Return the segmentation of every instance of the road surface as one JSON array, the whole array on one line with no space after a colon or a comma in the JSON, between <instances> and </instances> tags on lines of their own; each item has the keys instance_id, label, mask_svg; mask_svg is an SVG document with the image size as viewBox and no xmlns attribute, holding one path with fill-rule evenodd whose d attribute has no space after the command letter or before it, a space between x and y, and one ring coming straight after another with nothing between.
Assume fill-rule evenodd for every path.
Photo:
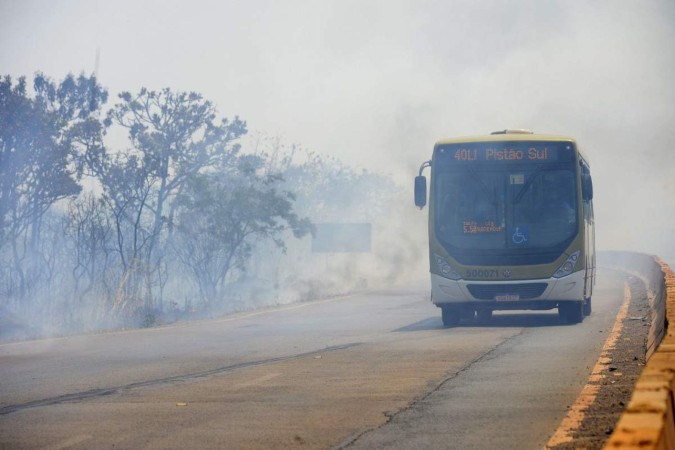
<instances>
[{"instance_id":1,"label":"road surface","mask_svg":"<svg viewBox=\"0 0 675 450\"><path fill-rule=\"evenodd\" d=\"M564 325L554 311L497 313L487 326L464 322L459 328L443 329L439 310L430 303L427 283L230 316L222 319L187 323L149 329L4 344L0 345L0 448L8 448L378 448L543 448L585 385L624 299L624 279L617 272L603 271L599 274L593 314L578 325Z\"/></svg>"}]
</instances>

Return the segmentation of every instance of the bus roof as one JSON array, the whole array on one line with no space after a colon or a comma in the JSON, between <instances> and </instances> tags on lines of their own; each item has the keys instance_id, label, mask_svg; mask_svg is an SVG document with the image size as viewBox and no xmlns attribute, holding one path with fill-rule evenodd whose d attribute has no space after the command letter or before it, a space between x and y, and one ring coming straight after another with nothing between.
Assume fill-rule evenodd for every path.
<instances>
[{"instance_id":1,"label":"bus roof","mask_svg":"<svg viewBox=\"0 0 675 450\"><path fill-rule=\"evenodd\" d=\"M489 142L512 141L566 141L576 143L575 138L568 136L541 134L517 133L502 133L500 134L495 134L479 136L467 136L440 140L436 142L436 146L440 145L473 142Z\"/></svg>"}]
</instances>

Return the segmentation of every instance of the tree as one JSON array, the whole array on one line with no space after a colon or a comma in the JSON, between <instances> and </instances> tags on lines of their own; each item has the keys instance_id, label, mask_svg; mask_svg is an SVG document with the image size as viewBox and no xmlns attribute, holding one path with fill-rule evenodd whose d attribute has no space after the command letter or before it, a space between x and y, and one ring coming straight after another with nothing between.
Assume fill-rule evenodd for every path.
<instances>
[{"instance_id":1,"label":"tree","mask_svg":"<svg viewBox=\"0 0 675 450\"><path fill-rule=\"evenodd\" d=\"M270 239L279 249L285 250L285 243L282 237L284 231L290 230L297 239L312 231L312 227L308 219L298 217L293 208L295 197L291 192L279 189L283 180L279 175L263 173L264 160L257 156L239 156L236 168L222 168L218 171L191 177L179 202L181 207L177 223L179 231L175 248L181 260L189 269L192 277L199 289L201 299L207 307L215 301L223 299L227 282L236 269L243 270L257 243Z\"/></svg>"},{"instance_id":2,"label":"tree","mask_svg":"<svg viewBox=\"0 0 675 450\"><path fill-rule=\"evenodd\" d=\"M286 145L278 139L259 135L252 140L253 151L265 158L270 170L279 173L284 177L283 188L293 191L297 198L295 209L297 214L309 216L313 223L330 222L370 222L372 232L371 253L345 253L326 255L307 253L307 243L297 242L289 245L287 254L273 258L269 249L263 257L259 251L253 257L250 264L257 266L260 272L271 274L259 282L267 285L267 290L274 290L278 298L289 300L336 294L368 283L389 282L402 278L401 262L418 259L419 243L409 234L410 217L402 222L400 218L401 205L406 205L408 192L388 176L364 170L356 170L334 157L308 151L296 145Z\"/></svg>"},{"instance_id":3,"label":"tree","mask_svg":"<svg viewBox=\"0 0 675 450\"><path fill-rule=\"evenodd\" d=\"M113 156L107 154L100 166L99 174L104 190L104 197L113 215L116 224L118 248L124 272L120 279L120 289L115 303L121 305L131 304L126 309L162 307L166 244L171 238L176 210L175 198L181 193L189 179L217 166L225 167L234 160L239 150L236 140L246 132L246 124L237 117L231 121L224 118L218 121L215 106L195 92L174 92L167 88L157 92L143 88L136 96L126 92L120 94L121 101L109 112L105 122L106 126L118 125L126 128L132 147ZM160 292L154 292L156 286Z\"/></svg>"},{"instance_id":4,"label":"tree","mask_svg":"<svg viewBox=\"0 0 675 450\"><path fill-rule=\"evenodd\" d=\"M57 83L39 73L34 76L34 96L29 96L25 78L19 78L15 84L9 75L0 80L0 250L4 245L10 244L15 275L19 278L17 296L23 298L30 283L25 270L24 262L37 251L42 217L59 200L77 195L81 189L79 182L87 162L93 162L102 149L102 127L96 116L101 106L107 100L107 92L98 85L94 77L68 75L63 81Z\"/></svg>"},{"instance_id":5,"label":"tree","mask_svg":"<svg viewBox=\"0 0 675 450\"><path fill-rule=\"evenodd\" d=\"M102 199L95 197L92 193L87 194L70 203L67 214L63 219L64 231L69 240L73 252L70 270L74 283L71 297L77 300L76 307L81 312L85 298L92 290L102 297L101 287L106 287L106 273L109 266L113 232L113 227L111 218ZM73 316L75 311L70 310L70 321L74 320Z\"/></svg>"}]
</instances>

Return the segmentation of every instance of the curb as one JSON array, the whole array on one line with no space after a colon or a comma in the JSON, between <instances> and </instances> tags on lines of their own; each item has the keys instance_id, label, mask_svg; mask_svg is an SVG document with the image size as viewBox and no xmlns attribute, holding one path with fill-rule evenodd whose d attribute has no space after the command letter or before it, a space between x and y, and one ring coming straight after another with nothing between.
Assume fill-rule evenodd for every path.
<instances>
[{"instance_id":1,"label":"curb","mask_svg":"<svg viewBox=\"0 0 675 450\"><path fill-rule=\"evenodd\" d=\"M646 282L652 310L652 321L647 344L647 363L636 383L631 399L604 448L609 449L675 449L675 412L674 403L675 381L675 329L668 329L668 323L675 323L675 275L669 266L659 258L635 253L619 252L612 252L614 262L629 262L622 267L632 270L637 270L637 275ZM629 260L640 260L638 264L631 264ZM646 263L644 258L649 258L651 263Z\"/></svg>"}]
</instances>

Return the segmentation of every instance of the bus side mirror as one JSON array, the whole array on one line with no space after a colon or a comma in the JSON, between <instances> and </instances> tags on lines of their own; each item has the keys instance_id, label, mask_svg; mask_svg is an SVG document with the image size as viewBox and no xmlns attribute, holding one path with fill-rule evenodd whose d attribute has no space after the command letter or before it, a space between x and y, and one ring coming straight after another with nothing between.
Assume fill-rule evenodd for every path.
<instances>
[{"instance_id":1,"label":"bus side mirror","mask_svg":"<svg viewBox=\"0 0 675 450\"><path fill-rule=\"evenodd\" d=\"M426 204L427 192L426 177L421 175L415 177L414 192L415 204L419 209L423 208Z\"/></svg>"},{"instance_id":2,"label":"bus side mirror","mask_svg":"<svg viewBox=\"0 0 675 450\"><path fill-rule=\"evenodd\" d=\"M582 197L584 201L589 201L593 199L593 188L592 179L590 174L582 174Z\"/></svg>"}]
</instances>

